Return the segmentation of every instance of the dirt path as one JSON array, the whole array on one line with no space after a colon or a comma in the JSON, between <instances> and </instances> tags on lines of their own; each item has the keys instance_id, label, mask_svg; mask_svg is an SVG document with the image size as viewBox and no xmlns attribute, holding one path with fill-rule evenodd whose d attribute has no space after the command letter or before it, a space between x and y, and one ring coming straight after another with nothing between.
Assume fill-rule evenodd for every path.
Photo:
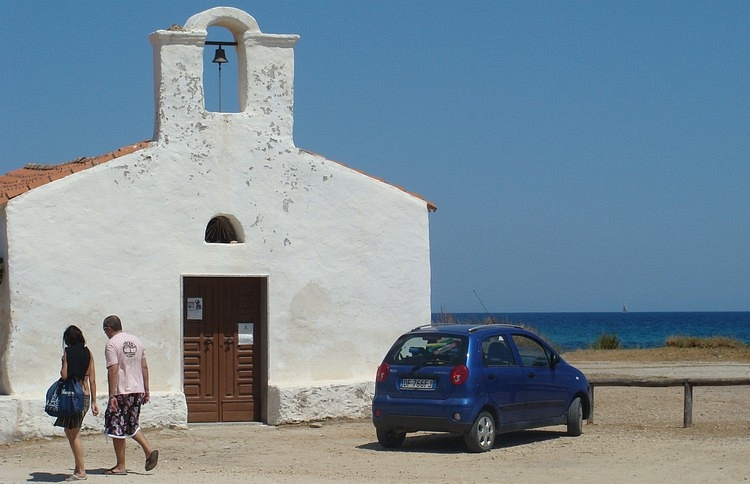
<instances>
[{"instance_id":1,"label":"dirt path","mask_svg":"<svg viewBox=\"0 0 750 484\"><path fill-rule=\"evenodd\" d=\"M97 433L83 437L90 482L180 483L271 482L392 482L412 480L443 482L658 482L743 482L750 478L750 387L696 387L694 393L694 427L682 428L682 388L596 388L596 424L585 426L581 437L566 437L563 426L500 436L494 450L481 454L469 454L460 439L445 435L410 434L401 450L381 450L370 421L332 421L319 424L272 427L259 424L225 425L193 425L185 429L146 430L146 435L161 451L159 465L151 474L143 471L143 454L134 442L128 442L128 478L103 476L103 471L113 463L112 443ZM0 445L0 483L60 482L71 472L72 458L65 438ZM595 363L586 372L639 374L639 365ZM699 371L706 375L723 376L727 365L700 365L691 369L680 366L680 371ZM730 365L731 371L747 375L750 365ZM654 364L647 364L644 373L654 372Z\"/></svg>"}]
</instances>

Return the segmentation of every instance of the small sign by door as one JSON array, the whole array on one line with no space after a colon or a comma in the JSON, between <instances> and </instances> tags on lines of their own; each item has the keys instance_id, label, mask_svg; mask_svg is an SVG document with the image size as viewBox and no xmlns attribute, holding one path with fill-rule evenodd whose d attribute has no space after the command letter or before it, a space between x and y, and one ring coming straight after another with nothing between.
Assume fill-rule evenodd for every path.
<instances>
[{"instance_id":1,"label":"small sign by door","mask_svg":"<svg viewBox=\"0 0 750 484\"><path fill-rule=\"evenodd\" d=\"M243 323L238 323L238 331L237 329L238 337L238 345L250 345L254 344L254 324L245 322Z\"/></svg>"},{"instance_id":2,"label":"small sign by door","mask_svg":"<svg viewBox=\"0 0 750 484\"><path fill-rule=\"evenodd\" d=\"M187 298L187 320L203 320L203 298Z\"/></svg>"}]
</instances>

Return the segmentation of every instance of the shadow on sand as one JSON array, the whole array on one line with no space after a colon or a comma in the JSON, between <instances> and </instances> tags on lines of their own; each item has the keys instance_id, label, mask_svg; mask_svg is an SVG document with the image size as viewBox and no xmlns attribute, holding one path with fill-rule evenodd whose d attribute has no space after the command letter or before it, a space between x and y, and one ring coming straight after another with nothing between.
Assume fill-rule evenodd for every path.
<instances>
[{"instance_id":1,"label":"shadow on sand","mask_svg":"<svg viewBox=\"0 0 750 484\"><path fill-rule=\"evenodd\" d=\"M64 482L72 474L72 470L68 473L32 472L26 482L43 482L47 483ZM98 475L105 476L106 468L98 468L96 469L87 469L87 476L91 476ZM127 475L147 475L147 473L129 470Z\"/></svg>"},{"instance_id":2,"label":"shadow on sand","mask_svg":"<svg viewBox=\"0 0 750 484\"><path fill-rule=\"evenodd\" d=\"M411 452L444 454L467 453L468 451L462 437L457 435L445 433L417 433L413 434L407 434L407 438L399 448L393 449L385 449L377 441L358 446L359 449L393 452ZM544 441L567 437L566 433L562 431L536 430L530 430L497 435L493 449L513 447Z\"/></svg>"}]
</instances>

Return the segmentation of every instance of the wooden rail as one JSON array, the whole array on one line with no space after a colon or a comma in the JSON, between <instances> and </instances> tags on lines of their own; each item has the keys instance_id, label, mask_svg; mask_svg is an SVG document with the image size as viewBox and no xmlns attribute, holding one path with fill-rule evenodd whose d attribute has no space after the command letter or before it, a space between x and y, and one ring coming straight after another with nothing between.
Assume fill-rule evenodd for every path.
<instances>
[{"instance_id":1,"label":"wooden rail","mask_svg":"<svg viewBox=\"0 0 750 484\"><path fill-rule=\"evenodd\" d=\"M750 378L652 378L644 379L640 378L622 377L602 378L592 377L589 381L590 388L591 406L588 423L594 423L594 387L599 386L653 387L668 387L683 386L684 390L684 398L683 427L692 427L693 386L727 386L750 385Z\"/></svg>"}]
</instances>

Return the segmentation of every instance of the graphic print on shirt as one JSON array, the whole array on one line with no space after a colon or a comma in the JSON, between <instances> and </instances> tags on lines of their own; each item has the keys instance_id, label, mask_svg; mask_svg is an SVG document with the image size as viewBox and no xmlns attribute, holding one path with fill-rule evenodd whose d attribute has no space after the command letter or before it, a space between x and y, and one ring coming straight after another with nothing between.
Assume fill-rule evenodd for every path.
<instances>
[{"instance_id":1,"label":"graphic print on shirt","mask_svg":"<svg viewBox=\"0 0 750 484\"><path fill-rule=\"evenodd\" d=\"M122 348L124 355L130 358L134 357L137 351L137 346L131 341L125 341L123 344Z\"/></svg>"}]
</instances>

